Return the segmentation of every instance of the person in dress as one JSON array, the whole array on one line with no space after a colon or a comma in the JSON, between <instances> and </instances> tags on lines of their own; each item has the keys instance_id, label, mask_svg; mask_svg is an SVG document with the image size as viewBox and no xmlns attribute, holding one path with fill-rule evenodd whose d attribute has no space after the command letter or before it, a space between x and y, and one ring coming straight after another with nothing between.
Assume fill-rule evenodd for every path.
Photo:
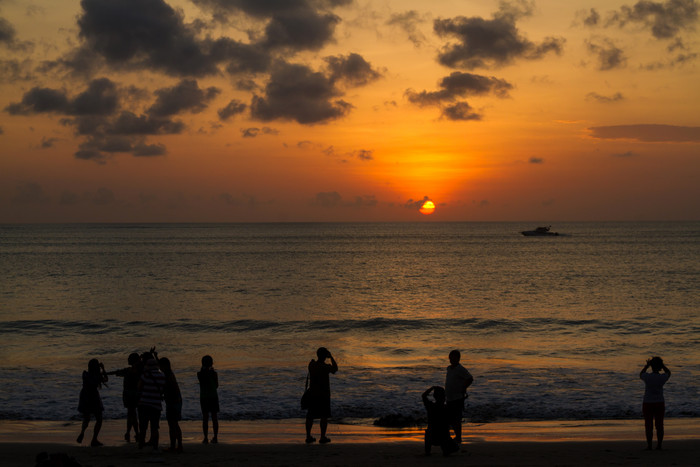
<instances>
[{"instance_id":1,"label":"person in dress","mask_svg":"<svg viewBox=\"0 0 700 467\"><path fill-rule=\"evenodd\" d=\"M425 431L425 455L431 455L431 446L440 446L444 455L447 456L458 450L457 444L450 436L450 422L445 401L445 389L439 386L433 386L425 391L422 395L422 400L427 413L428 421L428 425ZM432 391L434 400L432 402L429 397Z\"/></svg>"},{"instance_id":2,"label":"person in dress","mask_svg":"<svg viewBox=\"0 0 700 467\"><path fill-rule=\"evenodd\" d=\"M467 369L460 364L461 354L458 350L452 350L449 355L450 364L447 368L445 383L445 391L447 410L450 424L455 434L454 441L459 445L462 441L462 423L464 404L467 397L467 389L473 382L473 378Z\"/></svg>"},{"instance_id":3,"label":"person in dress","mask_svg":"<svg viewBox=\"0 0 700 467\"><path fill-rule=\"evenodd\" d=\"M326 436L328 419L331 415L331 396L329 374L335 374L338 370L338 366L330 352L324 347L317 349L317 356L318 360L311 360L308 366L310 399L307 413L305 426L306 430L306 443L314 443L316 440L311 434L313 423L316 418L320 419L320 423L321 437L319 442L323 444L328 443L332 440ZM326 363L326 359L330 360L330 364Z\"/></svg>"},{"instance_id":4,"label":"person in dress","mask_svg":"<svg viewBox=\"0 0 700 467\"><path fill-rule=\"evenodd\" d=\"M151 354L147 354L151 357L146 359L139 384L140 395L138 406L140 433L138 441L139 449L147 444L145 440L147 429L150 424L150 439L148 444L152 446L154 450L158 450L159 434L159 425L162 409L162 397L165 384L165 377L159 367L157 360Z\"/></svg>"},{"instance_id":5,"label":"person in dress","mask_svg":"<svg viewBox=\"0 0 700 467\"><path fill-rule=\"evenodd\" d=\"M656 426L657 436L657 449L662 451L662 446L664 435L664 427L665 401L663 391L664 384L669 380L671 373L659 356L648 359L640 374L640 378L645 382L645 391L643 399L643 413L645 421L645 431L647 443L647 450L652 450L653 432L654 425ZM646 372L651 367L652 373Z\"/></svg>"},{"instance_id":6,"label":"person in dress","mask_svg":"<svg viewBox=\"0 0 700 467\"><path fill-rule=\"evenodd\" d=\"M79 395L79 402L78 409L83 417L81 431L76 440L79 445L83 441L85 432L89 424L92 414L95 418L95 423L91 442L91 446L96 447L104 445L97 439L102 425L103 414L104 408L99 391L102 385L108 381L108 377L104 369L104 365L96 359L91 359L88 363L88 369L82 373L82 388Z\"/></svg>"},{"instance_id":7,"label":"person in dress","mask_svg":"<svg viewBox=\"0 0 700 467\"><path fill-rule=\"evenodd\" d=\"M138 353L131 353L128 357L128 361L129 367L118 370L107 372L107 375L113 375L124 378L122 397L124 407L127 409L126 430L124 437L125 441L130 442L131 439L130 434L132 427L134 432L134 439L138 441L139 435L139 431L137 409L139 398L139 392L138 387L143 366L140 357Z\"/></svg>"},{"instance_id":8,"label":"person in dress","mask_svg":"<svg viewBox=\"0 0 700 467\"><path fill-rule=\"evenodd\" d=\"M197 374L200 387L200 404L202 415L203 444L209 444L208 433L208 421L210 415L212 421L213 437L210 442L214 444L218 443L218 414L220 409L219 405L218 390L218 375L213 366L213 358L207 355L202 358L202 365L201 369Z\"/></svg>"},{"instance_id":9,"label":"person in dress","mask_svg":"<svg viewBox=\"0 0 700 467\"><path fill-rule=\"evenodd\" d=\"M164 399L166 407L166 418L169 428L170 446L169 451L176 452L183 452L182 439L182 432L178 422L181 420L182 408L182 398L178 383L172 369L170 360L167 358L159 358L159 365L165 377L164 394Z\"/></svg>"}]
</instances>

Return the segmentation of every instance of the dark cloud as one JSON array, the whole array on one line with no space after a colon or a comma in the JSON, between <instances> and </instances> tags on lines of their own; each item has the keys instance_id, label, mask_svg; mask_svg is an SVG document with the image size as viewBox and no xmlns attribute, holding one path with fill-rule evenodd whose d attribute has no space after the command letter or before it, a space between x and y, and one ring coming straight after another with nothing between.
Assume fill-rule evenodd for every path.
<instances>
[{"instance_id":1,"label":"dark cloud","mask_svg":"<svg viewBox=\"0 0 700 467\"><path fill-rule=\"evenodd\" d=\"M112 114L119 107L119 97L116 85L107 78L101 78L90 82L87 89L70 100L65 91L48 88L34 87L23 96L21 102L11 104L4 109L13 115L27 115L37 113L57 113L74 116L100 116Z\"/></svg>"},{"instance_id":2,"label":"dark cloud","mask_svg":"<svg viewBox=\"0 0 700 467\"><path fill-rule=\"evenodd\" d=\"M387 25L400 27L408 36L409 40L413 43L415 47L420 47L425 41L425 35L420 31L419 26L422 23L426 22L426 18L415 10L412 10L401 13L396 13L391 15L390 19L386 21Z\"/></svg>"},{"instance_id":3,"label":"dark cloud","mask_svg":"<svg viewBox=\"0 0 700 467\"><path fill-rule=\"evenodd\" d=\"M514 87L506 81L501 79L468 73L454 72L448 76L443 78L440 83L440 90L429 92L427 91L417 92L411 89L406 90L405 94L410 102L421 106L432 105L438 105L444 102L451 102L461 97L489 94L490 93L503 98L508 96L508 91Z\"/></svg>"},{"instance_id":4,"label":"dark cloud","mask_svg":"<svg viewBox=\"0 0 700 467\"><path fill-rule=\"evenodd\" d=\"M158 156L165 155L167 151L165 146L161 144L150 144L140 143L133 146L131 153L137 157L145 157Z\"/></svg>"},{"instance_id":5,"label":"dark cloud","mask_svg":"<svg viewBox=\"0 0 700 467\"><path fill-rule=\"evenodd\" d=\"M11 83L19 81L28 81L33 79L32 70L32 64L30 60L18 60L14 59L4 60L0 60L0 83L5 82Z\"/></svg>"},{"instance_id":6,"label":"dark cloud","mask_svg":"<svg viewBox=\"0 0 700 467\"><path fill-rule=\"evenodd\" d=\"M373 152L372 150L368 150L362 149L354 152L353 155L359 159L362 160L366 161L370 161L374 159Z\"/></svg>"},{"instance_id":7,"label":"dark cloud","mask_svg":"<svg viewBox=\"0 0 700 467\"><path fill-rule=\"evenodd\" d=\"M0 44L10 45L14 43L16 36L16 32L14 28L10 22L4 18L0 17Z\"/></svg>"},{"instance_id":8,"label":"dark cloud","mask_svg":"<svg viewBox=\"0 0 700 467\"><path fill-rule=\"evenodd\" d=\"M52 148L57 141L60 139L56 138L49 138L43 137L41 143L40 148L45 149Z\"/></svg>"},{"instance_id":9,"label":"dark cloud","mask_svg":"<svg viewBox=\"0 0 700 467\"><path fill-rule=\"evenodd\" d=\"M640 0L632 6L624 5L618 10L611 13L608 24L615 24L622 28L629 23L640 24L650 29L653 36L658 39L666 39L673 38L682 30L692 30L698 21L700 6L696 0L667 0L663 2L657 2L646 0Z\"/></svg>"},{"instance_id":10,"label":"dark cloud","mask_svg":"<svg viewBox=\"0 0 700 467\"><path fill-rule=\"evenodd\" d=\"M318 72L314 72L306 66L295 64L279 63L273 70L265 87L265 96L254 95L251 106L251 113L254 118L264 121L277 119L294 120L302 124L324 123L345 116L350 110L352 106L348 103L337 98L341 94L328 77Z\"/></svg>"},{"instance_id":11,"label":"dark cloud","mask_svg":"<svg viewBox=\"0 0 700 467\"><path fill-rule=\"evenodd\" d=\"M233 99L223 108L222 108L217 111L219 118L223 121L227 120L233 116L243 113L246 109L247 105L239 100Z\"/></svg>"},{"instance_id":12,"label":"dark cloud","mask_svg":"<svg viewBox=\"0 0 700 467\"><path fill-rule=\"evenodd\" d=\"M427 196L423 196L425 198L418 200L409 199L405 204L404 202L403 207L413 210L420 210L420 209L426 201L428 201L431 199Z\"/></svg>"},{"instance_id":13,"label":"dark cloud","mask_svg":"<svg viewBox=\"0 0 700 467\"><path fill-rule=\"evenodd\" d=\"M367 195L363 196L356 196L354 200L350 205L352 207L359 208L374 207L378 205L378 201L374 195Z\"/></svg>"},{"instance_id":14,"label":"dark cloud","mask_svg":"<svg viewBox=\"0 0 700 467\"><path fill-rule=\"evenodd\" d=\"M50 197L45 193L43 188L38 184L34 182L24 182L18 184L15 188L15 193L11 196L11 201L16 204L34 205L45 204L49 203Z\"/></svg>"},{"instance_id":15,"label":"dark cloud","mask_svg":"<svg viewBox=\"0 0 700 467\"><path fill-rule=\"evenodd\" d=\"M474 109L466 102L458 102L442 109L442 116L448 120L459 121L468 121L481 120L482 116L474 111Z\"/></svg>"},{"instance_id":16,"label":"dark cloud","mask_svg":"<svg viewBox=\"0 0 700 467\"><path fill-rule=\"evenodd\" d=\"M177 134L181 133L185 127L184 123L166 118L157 117L150 115L138 115L129 111L123 111L113 120L104 125L102 129L106 134L121 135L148 135Z\"/></svg>"},{"instance_id":17,"label":"dark cloud","mask_svg":"<svg viewBox=\"0 0 700 467\"><path fill-rule=\"evenodd\" d=\"M210 87L206 89L199 88L197 81L193 79L184 79L176 85L172 87L160 89L154 92L157 98L154 104L148 109L148 113L155 116L162 117L172 116L185 111L196 113L203 111L211 100L215 98L221 91L215 87Z\"/></svg>"},{"instance_id":18,"label":"dark cloud","mask_svg":"<svg viewBox=\"0 0 700 467\"><path fill-rule=\"evenodd\" d=\"M543 158L535 157L531 157L528 162L532 164L540 164L544 163L544 159Z\"/></svg>"},{"instance_id":19,"label":"dark cloud","mask_svg":"<svg viewBox=\"0 0 700 467\"><path fill-rule=\"evenodd\" d=\"M331 208L341 205L342 197L338 192L334 191L332 192L321 192L317 193L314 200L312 204L318 206L326 208Z\"/></svg>"},{"instance_id":20,"label":"dark cloud","mask_svg":"<svg viewBox=\"0 0 700 467\"><path fill-rule=\"evenodd\" d=\"M636 124L634 125L602 126L589 128L594 138L609 139L630 139L645 142L700 142L700 127L681 126L654 124Z\"/></svg>"},{"instance_id":21,"label":"dark cloud","mask_svg":"<svg viewBox=\"0 0 700 467\"><path fill-rule=\"evenodd\" d=\"M215 20L224 20L243 13L259 20L267 21L264 28L264 32L259 44L268 49L317 50L332 41L336 25L340 22L340 18L330 11L333 8L351 3L351 0L270 0L266 1L252 0L192 0L195 4L214 13Z\"/></svg>"},{"instance_id":22,"label":"dark cloud","mask_svg":"<svg viewBox=\"0 0 700 467\"><path fill-rule=\"evenodd\" d=\"M275 129L267 127L258 128L256 127L249 128L241 128L242 137L246 138L247 137L254 138L261 134L268 135L278 135L279 131Z\"/></svg>"},{"instance_id":23,"label":"dark cloud","mask_svg":"<svg viewBox=\"0 0 700 467\"><path fill-rule=\"evenodd\" d=\"M349 86L363 86L380 78L382 75L374 69L361 55L355 53L351 53L346 56L333 56L324 58L328 66L330 82L342 82Z\"/></svg>"},{"instance_id":24,"label":"dark cloud","mask_svg":"<svg viewBox=\"0 0 700 467\"><path fill-rule=\"evenodd\" d=\"M82 12L78 19L79 34L84 43L81 48L66 55L60 64L79 70L85 67L93 67L95 60L84 60L95 54L111 66L138 69L156 69L171 75L200 77L217 74L219 64L225 63L230 73L263 71L270 64L270 58L264 49L254 44L243 44L226 37L200 40L197 35L200 24L185 25L182 12L174 9L163 0L81 0Z\"/></svg>"},{"instance_id":25,"label":"dark cloud","mask_svg":"<svg viewBox=\"0 0 700 467\"><path fill-rule=\"evenodd\" d=\"M626 66L627 59L623 50L619 48L610 40L606 38L600 38L602 39L586 40L586 46L589 52L597 56L598 60L598 68L602 71L606 71Z\"/></svg>"},{"instance_id":26,"label":"dark cloud","mask_svg":"<svg viewBox=\"0 0 700 467\"><path fill-rule=\"evenodd\" d=\"M608 96L599 94L595 92L591 92L586 95L586 100L591 101L596 101L602 103L610 103L617 102L621 101L625 99L623 95L619 92L617 92L612 95Z\"/></svg>"},{"instance_id":27,"label":"dark cloud","mask_svg":"<svg viewBox=\"0 0 700 467\"><path fill-rule=\"evenodd\" d=\"M622 153L618 153L612 154L613 157L622 158L638 157L638 154L631 151L629 151Z\"/></svg>"},{"instance_id":28,"label":"dark cloud","mask_svg":"<svg viewBox=\"0 0 700 467\"><path fill-rule=\"evenodd\" d=\"M599 23L600 19L600 15L598 11L594 8L591 8L588 14L583 20L583 24L587 26L595 26Z\"/></svg>"},{"instance_id":29,"label":"dark cloud","mask_svg":"<svg viewBox=\"0 0 700 467\"><path fill-rule=\"evenodd\" d=\"M515 22L522 17L531 15L533 4L526 2L517 3L502 3L500 8L490 20L479 17L457 17L449 19L437 19L434 23L434 32L440 36L457 38L458 42L445 45L438 55L439 62L445 66L468 69L483 67L508 65L517 59L539 59L551 52L558 54L562 52L565 38L546 37L540 44L534 43L521 35Z\"/></svg>"}]
</instances>

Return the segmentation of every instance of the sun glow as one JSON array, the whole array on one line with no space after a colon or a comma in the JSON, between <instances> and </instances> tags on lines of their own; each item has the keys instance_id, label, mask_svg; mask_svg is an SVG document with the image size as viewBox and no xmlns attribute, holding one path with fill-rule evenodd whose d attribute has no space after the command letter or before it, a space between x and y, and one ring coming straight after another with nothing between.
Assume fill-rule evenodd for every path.
<instances>
[{"instance_id":1,"label":"sun glow","mask_svg":"<svg viewBox=\"0 0 700 467\"><path fill-rule=\"evenodd\" d=\"M419 211L424 215L428 215L432 214L435 210L435 205L432 200L427 200L421 207Z\"/></svg>"}]
</instances>

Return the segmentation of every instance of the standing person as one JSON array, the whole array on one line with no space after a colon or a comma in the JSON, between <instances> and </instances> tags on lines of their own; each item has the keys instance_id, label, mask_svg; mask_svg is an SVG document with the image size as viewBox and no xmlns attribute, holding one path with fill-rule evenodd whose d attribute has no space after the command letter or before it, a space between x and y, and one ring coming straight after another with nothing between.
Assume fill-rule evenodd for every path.
<instances>
[{"instance_id":1,"label":"standing person","mask_svg":"<svg viewBox=\"0 0 700 467\"><path fill-rule=\"evenodd\" d=\"M88 364L88 370L82 372L82 388L79 395L79 401L78 410L83 415L83 419L80 433L76 440L79 444L83 442L84 435L90 421L91 415L95 415L95 422L91 444L92 447L98 447L104 445L97 439L101 428L104 408L99 391L103 384L108 381L108 377L104 369L104 365L96 359L91 359Z\"/></svg>"},{"instance_id":2,"label":"standing person","mask_svg":"<svg viewBox=\"0 0 700 467\"><path fill-rule=\"evenodd\" d=\"M438 445L442 448L443 455L447 456L452 453L458 450L457 444L450 436L450 423L447 410L445 403L445 392L444 388L437 386L433 386L425 391L422 395L422 400L428 416L428 425L425 431L425 455L431 455L431 446ZM429 399L430 392L433 392L434 402Z\"/></svg>"},{"instance_id":3,"label":"standing person","mask_svg":"<svg viewBox=\"0 0 700 467\"><path fill-rule=\"evenodd\" d=\"M105 374L109 375L113 375L124 378L123 383L123 390L122 397L124 406L127 410L127 422L126 432L124 436L125 441L130 442L130 432L133 427L135 440L139 440L139 431L137 411L137 407L139 399L139 392L138 387L142 370L142 364L141 359L138 353L131 353L128 358L129 367L119 370L112 371Z\"/></svg>"},{"instance_id":4,"label":"standing person","mask_svg":"<svg viewBox=\"0 0 700 467\"><path fill-rule=\"evenodd\" d=\"M159 424L162 408L161 400L165 383L165 377L159 368L157 360L149 353L150 357L145 362L144 367L139 384L140 396L138 406L140 431L140 435L138 440L139 448L141 448L146 444L145 439L147 429L150 423L150 439L149 443L156 451L158 448L159 434Z\"/></svg>"},{"instance_id":5,"label":"standing person","mask_svg":"<svg viewBox=\"0 0 700 467\"><path fill-rule=\"evenodd\" d=\"M643 399L643 413L645 420L645 429L647 444L647 450L652 450L653 428L655 423L657 433L657 450L662 450L662 444L664 436L664 429L665 401L663 391L663 386L669 379L671 375L670 371L665 365L661 357L656 356L648 360L640 373L640 377L645 383L645 393ZM652 372L648 374L647 370L651 367ZM663 375L659 372L663 370Z\"/></svg>"},{"instance_id":6,"label":"standing person","mask_svg":"<svg viewBox=\"0 0 700 467\"><path fill-rule=\"evenodd\" d=\"M211 443L215 444L218 443L218 413L220 409L219 405L218 390L218 374L213 368L213 358L207 355L202 358L202 368L197 374L200 387L200 403L202 415L203 440L203 444L209 444L208 433L208 424L209 414L211 414L213 432L213 436Z\"/></svg>"},{"instance_id":7,"label":"standing person","mask_svg":"<svg viewBox=\"0 0 700 467\"><path fill-rule=\"evenodd\" d=\"M455 435L454 441L459 445L462 441L462 423L464 404L467 397L467 389L473 382L473 378L467 369L460 364L461 354L458 350L452 350L449 355L450 364L447 368L445 384L445 391L447 408L450 425L454 431Z\"/></svg>"},{"instance_id":8,"label":"standing person","mask_svg":"<svg viewBox=\"0 0 700 467\"><path fill-rule=\"evenodd\" d=\"M338 366L330 352L326 348L322 347L317 350L318 360L311 360L308 366L309 377L310 383L309 387L310 395L310 401L307 413L305 426L306 430L306 443L312 443L317 440L311 436L311 431L313 424L315 418L320 418L320 423L321 437L319 441L322 445L331 441L326 435L328 419L331 415L331 408L330 404L331 396L329 374L335 374L338 370ZM324 362L327 358L330 359L330 364Z\"/></svg>"},{"instance_id":9,"label":"standing person","mask_svg":"<svg viewBox=\"0 0 700 467\"><path fill-rule=\"evenodd\" d=\"M182 406L182 399L180 389L168 358L160 358L159 365L165 376L164 397L166 408L166 418L169 428L170 446L169 451L177 452L179 453L183 451L182 440L182 432L178 422L181 420Z\"/></svg>"}]
</instances>

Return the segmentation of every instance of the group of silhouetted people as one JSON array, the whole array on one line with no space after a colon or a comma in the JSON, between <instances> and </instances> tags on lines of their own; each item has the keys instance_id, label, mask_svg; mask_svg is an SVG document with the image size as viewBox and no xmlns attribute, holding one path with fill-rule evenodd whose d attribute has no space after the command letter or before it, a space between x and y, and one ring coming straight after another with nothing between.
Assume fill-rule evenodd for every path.
<instances>
[{"instance_id":1,"label":"group of silhouetted people","mask_svg":"<svg viewBox=\"0 0 700 467\"><path fill-rule=\"evenodd\" d=\"M159 425L162 409L161 401L165 402L170 438L170 451L182 452L182 432L179 426L182 410L182 395L168 358L158 358L157 352L153 349L141 355L132 352L128 359L129 367L107 373L102 363L95 359L90 360L82 376L83 382L78 409L83 415L82 427L76 442L81 443L92 415L96 418L91 446L101 446L98 436L102 423L103 406L98 389L108 381L108 374L123 377L123 402L127 412L127 426L124 438L129 443L132 428L139 447L149 445L157 450L159 437ZM462 424L464 404L468 396L467 388L475 381L469 371L460 363L461 355L457 349L449 353L450 365L446 369L445 386L432 386L422 393L422 401L426 410L428 423L425 432L425 454L430 455L433 446L439 446L445 456L458 451L462 440ZM317 359L308 363L307 387L302 400L302 408L307 410L305 424L307 445L317 441L311 432L315 418L320 420L320 444L330 443L327 433L328 420L331 416L331 395L329 375L338 372L338 366L329 349L322 347L317 350ZM657 430L658 449L662 450L665 407L663 387L672 374L659 356L648 359L639 376L645 383L643 411L648 449L652 450L653 428ZM218 376L211 356L207 355L202 358L202 369L197 373L200 389L200 404L202 415L203 443L218 443ZM210 442L208 435L209 416L212 420L213 436ZM146 442L145 435L150 424L150 438Z\"/></svg>"},{"instance_id":2,"label":"group of silhouetted people","mask_svg":"<svg viewBox=\"0 0 700 467\"><path fill-rule=\"evenodd\" d=\"M83 417L81 431L76 440L81 444L92 415L96 418L90 445L94 447L103 446L98 437L102 424L102 414L104 410L99 390L108 380L109 375L123 377L123 390L122 397L124 406L127 410L125 441L131 442L131 430L140 449L147 445L157 451L159 440L159 426L162 410L162 402L165 402L166 418L169 429L170 444L169 451L183 452L182 433L179 423L182 417L182 396L169 358L159 358L155 348L151 348L149 352L130 354L128 358L129 367L114 371L106 372L102 363L95 359L89 360L88 369L82 374L83 385L80 393L78 409ZM202 358L202 368L197 374L200 387L200 402L203 424L203 443L209 443L208 432L208 421L211 416L213 431L212 443L218 443L218 415L219 409L217 372L213 368L213 358L207 355ZM146 442L146 434L150 424L150 437Z\"/></svg>"}]
</instances>

